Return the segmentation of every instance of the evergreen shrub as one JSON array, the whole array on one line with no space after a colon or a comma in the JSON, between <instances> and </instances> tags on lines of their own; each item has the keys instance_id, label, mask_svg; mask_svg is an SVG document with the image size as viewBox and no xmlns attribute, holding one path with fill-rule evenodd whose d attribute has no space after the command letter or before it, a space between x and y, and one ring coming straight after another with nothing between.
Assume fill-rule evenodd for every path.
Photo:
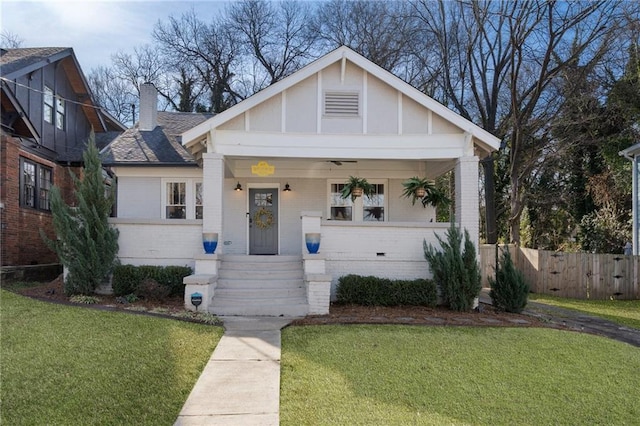
<instances>
[{"instance_id":1,"label":"evergreen shrub","mask_svg":"<svg viewBox=\"0 0 640 426\"><path fill-rule=\"evenodd\" d=\"M112 287L116 296L125 296L131 294L142 297L141 290L141 286L144 281L148 279L154 281L166 290L168 296L176 296L184 293L184 289L183 278L192 274L192 269L187 266L160 266L144 265L140 266L126 265L119 265L114 268ZM158 291L159 294L165 291Z\"/></svg>"},{"instance_id":2,"label":"evergreen shrub","mask_svg":"<svg viewBox=\"0 0 640 426\"><path fill-rule=\"evenodd\" d=\"M464 230L464 242L462 232L452 223L446 234L446 241L436 234L441 249L437 250L434 246L423 241L424 254L432 272L434 282L441 292L443 304L453 311L470 311L473 307L474 301L478 296L481 290L481 283L480 270L477 261L475 246L471 240L468 231Z\"/></svg>"},{"instance_id":3,"label":"evergreen shrub","mask_svg":"<svg viewBox=\"0 0 640 426\"><path fill-rule=\"evenodd\" d=\"M138 286L143 279L139 268L133 265L118 265L113 269L112 284L114 295L119 296L125 296L131 294L135 294Z\"/></svg>"},{"instance_id":4,"label":"evergreen shrub","mask_svg":"<svg viewBox=\"0 0 640 426\"><path fill-rule=\"evenodd\" d=\"M494 307L507 312L520 313L526 307L529 290L529 286L525 281L524 276L521 271L517 270L514 265L508 249L502 249L502 255L495 272L495 279L490 276L488 280L491 288L490 295Z\"/></svg>"},{"instance_id":5,"label":"evergreen shrub","mask_svg":"<svg viewBox=\"0 0 640 426\"><path fill-rule=\"evenodd\" d=\"M99 152L95 144L95 139L92 133L83 156L84 167L81 179L71 173L75 188L74 195L77 202L75 206L68 205L63 198L59 187L54 186L51 191L51 209L56 238L51 240L40 230L41 236L51 249L55 251L68 273L64 283L64 292L68 295L91 295L109 274L117 263L118 243L118 230L111 227L108 222L114 199L113 189L105 185L102 166L99 156Z\"/></svg>"},{"instance_id":6,"label":"evergreen shrub","mask_svg":"<svg viewBox=\"0 0 640 426\"><path fill-rule=\"evenodd\" d=\"M432 307L436 305L437 297L435 284L430 280L423 279L411 280L393 280L371 276L362 276L352 274L340 277L337 287L336 296L338 303L368 306L394 306L407 305Z\"/></svg>"}]
</instances>

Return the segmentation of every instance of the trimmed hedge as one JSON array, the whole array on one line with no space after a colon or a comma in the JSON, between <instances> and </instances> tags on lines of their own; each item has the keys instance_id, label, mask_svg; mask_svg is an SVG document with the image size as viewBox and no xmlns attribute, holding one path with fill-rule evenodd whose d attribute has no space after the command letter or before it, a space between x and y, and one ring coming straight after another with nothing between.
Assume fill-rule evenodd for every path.
<instances>
[{"instance_id":1,"label":"trimmed hedge","mask_svg":"<svg viewBox=\"0 0 640 426\"><path fill-rule=\"evenodd\" d=\"M424 279L408 280L393 280L371 276L361 276L352 274L341 277L338 282L336 296L339 303L369 306L395 306L406 305L435 307L437 302L437 290L433 281Z\"/></svg>"},{"instance_id":2,"label":"trimmed hedge","mask_svg":"<svg viewBox=\"0 0 640 426\"><path fill-rule=\"evenodd\" d=\"M170 296L180 295L184 293L184 289L183 278L192 274L192 268L185 266L155 266L145 265L141 266L125 265L119 265L114 268L112 285L115 296L124 296L130 294L138 294L141 283L145 280L150 279L155 281L162 286L168 288Z\"/></svg>"}]
</instances>

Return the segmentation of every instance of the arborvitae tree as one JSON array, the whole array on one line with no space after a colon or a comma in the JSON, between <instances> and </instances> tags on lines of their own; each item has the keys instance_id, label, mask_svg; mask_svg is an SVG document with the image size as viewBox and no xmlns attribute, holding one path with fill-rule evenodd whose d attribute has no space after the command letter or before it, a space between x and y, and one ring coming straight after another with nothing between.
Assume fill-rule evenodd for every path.
<instances>
[{"instance_id":1,"label":"arborvitae tree","mask_svg":"<svg viewBox=\"0 0 640 426\"><path fill-rule=\"evenodd\" d=\"M444 304L451 309L457 311L468 311L473 308L474 300L479 295L481 288L481 280L475 247L466 228L464 232L464 244L462 232L453 223L446 234L446 241L436 234L441 247L440 251L430 244L423 242L424 254L432 272L434 281L440 289Z\"/></svg>"},{"instance_id":2,"label":"arborvitae tree","mask_svg":"<svg viewBox=\"0 0 640 426\"><path fill-rule=\"evenodd\" d=\"M113 194L110 187L105 185L102 166L92 132L87 148L84 153L84 165L82 179L71 173L75 187L74 193L77 203L76 207L66 204L62 197L60 189L54 186L51 192L51 207L57 240L50 240L43 235L44 239L56 253L68 272L64 285L64 291L66 295L85 294L92 294L98 286L110 272L115 263L118 250L118 231L107 224L113 203Z\"/></svg>"},{"instance_id":3,"label":"arborvitae tree","mask_svg":"<svg viewBox=\"0 0 640 426\"><path fill-rule=\"evenodd\" d=\"M529 286L525 281L523 274L515 268L509 250L505 248L502 252L501 260L496 267L495 279L489 277L488 280L491 288L490 295L493 304L497 309L514 313L520 313L526 307L529 290Z\"/></svg>"}]
</instances>

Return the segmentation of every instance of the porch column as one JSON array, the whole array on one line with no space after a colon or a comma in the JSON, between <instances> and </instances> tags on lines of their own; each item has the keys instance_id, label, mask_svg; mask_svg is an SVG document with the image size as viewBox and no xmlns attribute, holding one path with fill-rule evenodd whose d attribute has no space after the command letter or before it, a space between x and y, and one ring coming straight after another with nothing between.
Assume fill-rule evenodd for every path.
<instances>
[{"instance_id":1,"label":"porch column","mask_svg":"<svg viewBox=\"0 0 640 426\"><path fill-rule=\"evenodd\" d=\"M473 242L476 247L476 252L479 253L479 193L478 189L479 175L479 160L477 156L458 157L455 168L455 218L458 225L463 232L467 229Z\"/></svg>"},{"instance_id":2,"label":"porch column","mask_svg":"<svg viewBox=\"0 0 640 426\"><path fill-rule=\"evenodd\" d=\"M216 153L206 153L202 155L203 167L203 232L213 232L218 233L218 245L215 253L222 253L224 245L223 225L224 183L224 159L223 155Z\"/></svg>"}]
</instances>

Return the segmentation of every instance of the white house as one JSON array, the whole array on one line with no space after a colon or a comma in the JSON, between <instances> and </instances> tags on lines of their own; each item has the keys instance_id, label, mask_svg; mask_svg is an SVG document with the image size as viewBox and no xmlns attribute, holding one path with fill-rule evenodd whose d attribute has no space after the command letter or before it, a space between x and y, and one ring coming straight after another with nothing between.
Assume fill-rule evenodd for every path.
<instances>
[{"instance_id":1,"label":"white house","mask_svg":"<svg viewBox=\"0 0 640 426\"><path fill-rule=\"evenodd\" d=\"M403 180L415 176L433 178L455 169L455 221L468 230L477 245L479 228L478 159L497 149L500 140L346 47L341 47L211 119L203 115L156 113L154 87L146 86L142 92L140 126L117 139L105 151L105 164L112 166L118 178L117 218L112 223L120 229L120 258L123 263L192 265L196 274L186 278L185 304L190 307L193 292L203 295L203 308L218 314L299 315L328 312L330 288L334 288L339 277L351 273L403 279L426 277L430 274L423 253L423 241L436 242L435 234L443 234L450 224L436 223L434 209L401 197ZM377 189L373 197L342 199L338 194L349 176L365 177ZM321 233L320 252L309 255L304 240L307 233ZM215 254L203 253L202 233L219 235Z\"/></svg>"},{"instance_id":2,"label":"white house","mask_svg":"<svg viewBox=\"0 0 640 426\"><path fill-rule=\"evenodd\" d=\"M620 154L628 159L632 162L632 214L633 230L632 255L640 255L640 142L620 152Z\"/></svg>"}]
</instances>

